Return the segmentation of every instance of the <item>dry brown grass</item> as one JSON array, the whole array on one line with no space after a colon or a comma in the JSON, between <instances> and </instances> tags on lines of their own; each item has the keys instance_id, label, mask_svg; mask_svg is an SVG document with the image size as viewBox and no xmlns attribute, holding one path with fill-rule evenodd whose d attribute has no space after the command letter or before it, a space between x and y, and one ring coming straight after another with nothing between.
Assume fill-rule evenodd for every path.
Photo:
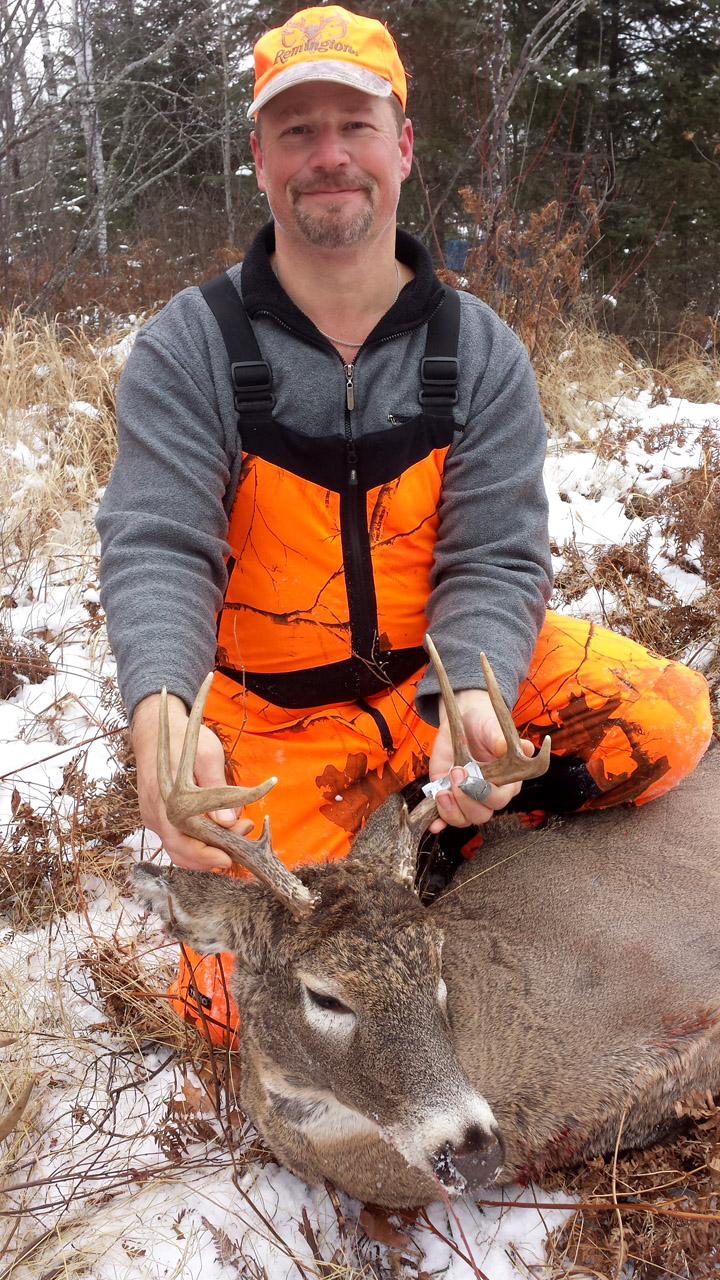
<instances>
[{"instance_id":1,"label":"dry brown grass","mask_svg":"<svg viewBox=\"0 0 720 1280\"><path fill-rule=\"evenodd\" d=\"M116 359L95 349L85 329L68 329L48 321L34 320L17 311L0 318L0 415L3 463L0 473L0 506L5 514L1 532L0 559L5 581L2 589L6 596L22 581L33 558L55 553L63 554L101 486L107 482L116 450L114 396L119 370ZM28 453L38 459L30 473L27 466Z\"/></svg>"},{"instance_id":2,"label":"dry brown grass","mask_svg":"<svg viewBox=\"0 0 720 1280\"><path fill-rule=\"evenodd\" d=\"M171 975L172 955L162 946L155 957L149 947L90 937L86 948L73 956L72 935L55 933L55 968L64 944L69 948L55 978L45 982L44 1007L24 1014L23 964L16 966L14 987L6 974L0 989L0 1024L14 1023L18 1029L15 1037L0 1037L0 1121L32 1085L24 1110L5 1139L0 1160L0 1252L2 1280L94 1274L120 1234L128 1236L130 1251L120 1252L120 1275L132 1257L143 1257L152 1242L162 1247L164 1231L173 1230L172 1214L163 1215L163 1200L169 1186L177 1191L193 1173L241 1181L250 1164L263 1159L247 1136L235 1101L235 1063L226 1056L217 1062L191 1029L167 1005L147 992L149 966L158 987ZM107 1020L85 1028L66 1004L68 977L73 978L79 995L86 991L83 976L89 977ZM142 1099L156 1074L175 1061L161 1099L149 1111ZM141 1203L155 1185L158 1222L156 1231L144 1230ZM138 1224L143 1244L132 1253L134 1223ZM149 1064L139 1049L150 1042L154 1054ZM188 1260L195 1257L190 1234L187 1238ZM121 1106L124 1095L137 1100L128 1108ZM186 1274L181 1260L173 1275Z\"/></svg>"},{"instance_id":3,"label":"dry brown grass","mask_svg":"<svg viewBox=\"0 0 720 1280\"><path fill-rule=\"evenodd\" d=\"M3 375L0 385L0 419L3 423L3 443L12 445L13 435L22 439L22 420L28 411L35 416L35 428L54 433L64 445L67 464L85 468L85 482L105 483L114 457L114 393L119 370L116 360L95 346L85 328L63 326L51 321L34 319L17 310L0 317L0 365ZM76 400L92 405L97 412L88 425L78 424L76 431L68 431L69 405ZM104 344L109 351L113 341Z\"/></svg>"},{"instance_id":4,"label":"dry brown grass","mask_svg":"<svg viewBox=\"0 0 720 1280\"><path fill-rule=\"evenodd\" d=\"M138 1047L150 1043L168 1046L202 1070L208 1071L213 1060L213 1051L191 1025L181 1018L164 994L163 986L171 981L175 968L174 951L168 947L164 948L167 959L157 967L149 981L147 949L115 939L98 939L81 954L80 959L94 986L100 1005L107 1017L106 1028L117 1033ZM95 1024L95 1031L107 1029L101 1024Z\"/></svg>"},{"instance_id":5,"label":"dry brown grass","mask_svg":"<svg viewBox=\"0 0 720 1280\"><path fill-rule=\"evenodd\" d=\"M91 876L124 887L128 859L122 856L122 843L140 827L134 765L125 730L117 730L109 737L116 763L113 775L101 784L86 778L87 751L73 752L64 768L62 785L41 804L22 800L16 788L12 796L13 822L0 848L0 914L19 932L85 909L84 879Z\"/></svg>"},{"instance_id":6,"label":"dry brown grass","mask_svg":"<svg viewBox=\"0 0 720 1280\"><path fill-rule=\"evenodd\" d=\"M717 351L710 353L698 351L693 354L688 354L679 359L664 363L661 368L662 380L673 395L681 396L695 403L708 404L716 404L720 395L720 355Z\"/></svg>"},{"instance_id":7,"label":"dry brown grass","mask_svg":"<svg viewBox=\"0 0 720 1280\"><path fill-rule=\"evenodd\" d=\"M635 359L623 339L602 335L587 321L556 329L551 340L536 357L534 365L543 412L551 434L562 439L571 429L587 440L589 430L598 425L598 405L613 403L637 389L646 389L653 386L657 373L644 367Z\"/></svg>"},{"instance_id":8,"label":"dry brown grass","mask_svg":"<svg viewBox=\"0 0 720 1280\"><path fill-rule=\"evenodd\" d=\"M685 398L694 403L714 405L720 398L720 350L705 351L698 346L681 352L669 350L662 364L654 365L643 355L633 351L625 338L600 334L590 314L581 315L571 322L556 325L534 357L534 366L545 419L552 434L561 438L573 429L586 441L588 429L598 425L597 405L613 405L625 395L641 390L651 391L651 403L665 404L669 396Z\"/></svg>"},{"instance_id":9,"label":"dry brown grass","mask_svg":"<svg viewBox=\"0 0 720 1280\"><path fill-rule=\"evenodd\" d=\"M115 453L114 393L120 367L111 350L112 340L96 349L86 331L31 319L16 311L3 317L0 327L0 448L4 457L0 475L0 503L4 516L0 530L0 696L10 698L24 684L34 684L62 674L65 642L75 637L90 651L106 643L96 603L91 599L84 604L85 619L57 632L46 628L18 637L11 624L15 608L37 602L51 581L60 581L81 597L97 580L97 566L92 512L99 490L107 481ZM99 866L100 853L119 845L139 824L132 763L120 727L124 715L113 683L99 679L103 723L96 724L92 735L108 734L115 743L116 772L106 786L87 781L85 750L64 754L63 782L40 801L23 799L16 789L12 801L13 820L0 849L0 911L20 930L82 906L82 875L109 872L109 863ZM64 699L43 711L43 729L63 748Z\"/></svg>"},{"instance_id":10,"label":"dry brown grass","mask_svg":"<svg viewBox=\"0 0 720 1280\"><path fill-rule=\"evenodd\" d=\"M626 495L626 515L652 519L663 538L667 556L676 566L700 577L705 589L688 604L678 596L654 562L649 528L626 543L581 550L571 541L559 549L565 562L555 581L556 597L568 604L581 598L590 589L603 604L603 622L657 653L697 666L707 675L717 728L720 733L720 428L709 422L699 433L703 464L686 470L652 495L640 490ZM681 420L658 429L656 439L645 439L645 447L659 449L684 440L687 428ZM596 448L597 456L622 458L627 436L622 432L603 436ZM626 430L632 435L640 429L632 422Z\"/></svg>"},{"instance_id":11,"label":"dry brown grass","mask_svg":"<svg viewBox=\"0 0 720 1280\"><path fill-rule=\"evenodd\" d=\"M25 681L32 684L41 682L54 672L54 667L46 646L14 636L0 611L0 701L13 696ZM13 607L12 599L7 597L3 602L3 609L9 609Z\"/></svg>"},{"instance_id":12,"label":"dry brown grass","mask_svg":"<svg viewBox=\"0 0 720 1280\"><path fill-rule=\"evenodd\" d=\"M545 1187L579 1197L583 1206L552 1242L550 1255L559 1275L588 1275L615 1280L624 1266L631 1267L634 1280L676 1279L701 1280L717 1273L717 1260L720 1255L720 1109L711 1097L691 1096L677 1109L682 1120L676 1133L648 1150L597 1160L573 1173L562 1173L544 1180Z\"/></svg>"}]
</instances>

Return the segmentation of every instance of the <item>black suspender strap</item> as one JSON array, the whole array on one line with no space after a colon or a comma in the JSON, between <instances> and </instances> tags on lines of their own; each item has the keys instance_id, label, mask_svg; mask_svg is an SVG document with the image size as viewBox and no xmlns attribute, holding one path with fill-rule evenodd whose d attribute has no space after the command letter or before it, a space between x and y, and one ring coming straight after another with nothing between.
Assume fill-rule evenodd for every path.
<instances>
[{"instance_id":1,"label":"black suspender strap","mask_svg":"<svg viewBox=\"0 0 720 1280\"><path fill-rule=\"evenodd\" d=\"M268 362L264 360L242 301L226 272L199 286L200 290L213 313L220 329L229 357L235 407L240 416L255 413L266 415L272 412L275 401L272 392L272 372ZM421 389L419 395L420 404L432 416L450 417L458 398L458 360L457 355L460 319L460 302L458 292L444 284L444 298L428 322L425 351L420 366Z\"/></svg>"},{"instance_id":2,"label":"black suspender strap","mask_svg":"<svg viewBox=\"0 0 720 1280\"><path fill-rule=\"evenodd\" d=\"M244 306L228 274L222 273L199 287L218 324L229 356L235 408L241 418L252 413L268 414L272 412L275 401L272 392L272 370L263 358Z\"/></svg>"},{"instance_id":3,"label":"black suspender strap","mask_svg":"<svg viewBox=\"0 0 720 1280\"><path fill-rule=\"evenodd\" d=\"M429 320L424 357L420 364L421 390L419 396L420 403L430 415L452 416L452 408L458 401L457 387L459 370L457 356L460 320L460 295L448 285L444 285L444 298Z\"/></svg>"}]
</instances>

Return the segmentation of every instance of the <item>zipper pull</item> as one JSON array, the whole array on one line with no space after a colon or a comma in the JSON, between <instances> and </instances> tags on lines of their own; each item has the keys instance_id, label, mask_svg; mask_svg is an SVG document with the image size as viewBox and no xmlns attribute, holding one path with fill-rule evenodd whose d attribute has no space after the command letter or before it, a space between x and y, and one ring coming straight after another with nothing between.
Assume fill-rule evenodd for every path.
<instances>
[{"instance_id":1,"label":"zipper pull","mask_svg":"<svg viewBox=\"0 0 720 1280\"><path fill-rule=\"evenodd\" d=\"M350 486L356 486L358 481L357 472L357 455L354 443L351 439L348 445L347 454L349 470L349 482Z\"/></svg>"},{"instance_id":2,"label":"zipper pull","mask_svg":"<svg viewBox=\"0 0 720 1280\"><path fill-rule=\"evenodd\" d=\"M344 364L344 368L346 377L346 402L348 411L353 411L355 402L354 399L354 388L353 384L354 364Z\"/></svg>"}]
</instances>

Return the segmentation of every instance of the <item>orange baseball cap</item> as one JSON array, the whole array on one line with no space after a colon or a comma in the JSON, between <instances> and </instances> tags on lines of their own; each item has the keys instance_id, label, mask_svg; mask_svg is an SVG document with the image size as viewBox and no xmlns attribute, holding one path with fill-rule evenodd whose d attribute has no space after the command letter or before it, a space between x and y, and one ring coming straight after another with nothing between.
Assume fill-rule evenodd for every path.
<instances>
[{"instance_id":1,"label":"orange baseball cap","mask_svg":"<svg viewBox=\"0 0 720 1280\"><path fill-rule=\"evenodd\" d=\"M281 27L266 32L254 46L256 80L254 96L248 115L253 118L269 100L291 86L310 81L328 81L351 86L371 95L386 98L395 93L405 110L407 98L406 75L394 41L386 27L374 19L355 14L339 6L323 6L300 10Z\"/></svg>"}]
</instances>

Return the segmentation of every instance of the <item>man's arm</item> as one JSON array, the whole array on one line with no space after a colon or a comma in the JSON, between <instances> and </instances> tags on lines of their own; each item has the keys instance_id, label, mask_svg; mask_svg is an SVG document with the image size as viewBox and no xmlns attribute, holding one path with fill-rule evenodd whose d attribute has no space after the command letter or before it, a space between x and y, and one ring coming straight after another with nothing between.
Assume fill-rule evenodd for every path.
<instances>
[{"instance_id":1,"label":"man's arm","mask_svg":"<svg viewBox=\"0 0 720 1280\"><path fill-rule=\"evenodd\" d=\"M427 610L428 626L458 697L471 750L480 763L504 751L502 733L485 691L479 655L486 652L508 707L515 705L519 684L527 673L549 598L552 578L547 517L548 507L542 477L547 440L533 373L522 343L477 300L464 297L459 354L463 372L460 410L465 416L465 430L450 450L445 464L439 527ZM430 779L445 776L452 764L449 736L433 670L429 667L418 688L418 707L425 719L440 726L430 764ZM520 791L519 783L494 789L485 806L469 800L456 788L438 798L441 817L454 826L482 823ZM432 830L443 828L439 818Z\"/></svg>"},{"instance_id":2,"label":"man's arm","mask_svg":"<svg viewBox=\"0 0 720 1280\"><path fill-rule=\"evenodd\" d=\"M218 332L214 347L207 337L215 323L198 291L185 291L141 331L122 376L118 396L118 457L96 521L102 541L101 594L118 668L118 683L130 718L137 762L140 809L144 823L161 837L174 863L197 870L230 865L227 855L181 834L169 824L158 789L156 765L159 692L163 684L169 688L170 750L173 767L179 758L190 704L216 656L215 614L221 606L225 582L226 493L239 463L239 445L225 352ZM201 729L195 776L200 785L225 784L223 748L215 733ZM235 825L238 814L227 810L220 818L222 825ZM247 832L248 822L240 822L237 829Z\"/></svg>"},{"instance_id":3,"label":"man's arm","mask_svg":"<svg viewBox=\"0 0 720 1280\"><path fill-rule=\"evenodd\" d=\"M139 335L122 376L117 399L118 456L96 519L101 538L101 598L107 617L109 638L117 661L119 687L129 718L140 700L164 687L190 705L216 657L215 619L226 587L227 523L226 498L239 465L239 448L226 355L218 330L215 347L207 336L215 322L198 290L179 294Z\"/></svg>"}]
</instances>

